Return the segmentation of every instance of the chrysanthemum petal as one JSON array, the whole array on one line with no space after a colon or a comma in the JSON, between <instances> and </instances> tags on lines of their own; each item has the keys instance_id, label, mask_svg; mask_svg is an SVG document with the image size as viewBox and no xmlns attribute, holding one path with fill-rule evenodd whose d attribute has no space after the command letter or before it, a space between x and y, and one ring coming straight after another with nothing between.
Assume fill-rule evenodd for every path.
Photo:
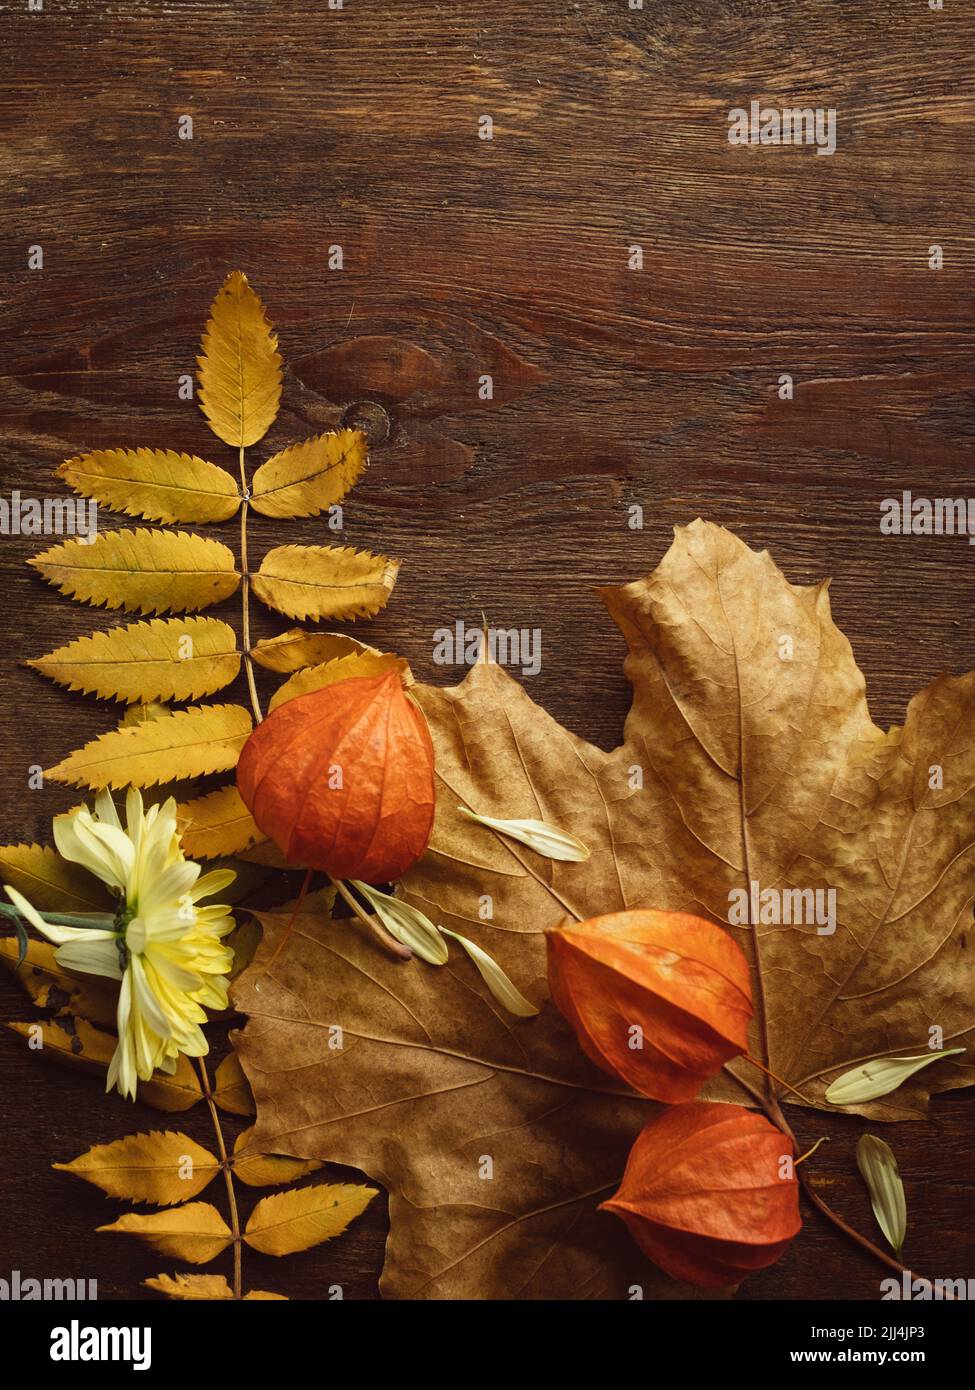
<instances>
[{"instance_id":1,"label":"chrysanthemum petal","mask_svg":"<svg viewBox=\"0 0 975 1390\"><path fill-rule=\"evenodd\" d=\"M165 1037L171 1032L171 1021L160 1006L155 994L147 981L145 967L140 956L134 955L130 957L129 972L132 978L133 998L136 1013L147 1022L154 1032Z\"/></svg>"},{"instance_id":2,"label":"chrysanthemum petal","mask_svg":"<svg viewBox=\"0 0 975 1390\"><path fill-rule=\"evenodd\" d=\"M123 973L119 962L118 938L112 933L109 940L100 939L96 940L89 939L95 936L102 938L102 933L87 933L88 941L78 940L60 946L56 952L56 958L59 964L70 970L99 975L121 981Z\"/></svg>"},{"instance_id":3,"label":"chrysanthemum petal","mask_svg":"<svg viewBox=\"0 0 975 1390\"><path fill-rule=\"evenodd\" d=\"M98 823L86 808L81 808L75 811L54 817L53 830L56 847L63 858L82 866L117 892L124 892L127 880L126 866L110 853L93 832Z\"/></svg>"},{"instance_id":4,"label":"chrysanthemum petal","mask_svg":"<svg viewBox=\"0 0 975 1390\"><path fill-rule=\"evenodd\" d=\"M210 872L202 876L194 886L190 894L194 902L222 891L236 880L237 874L231 869L219 869Z\"/></svg>"}]
</instances>

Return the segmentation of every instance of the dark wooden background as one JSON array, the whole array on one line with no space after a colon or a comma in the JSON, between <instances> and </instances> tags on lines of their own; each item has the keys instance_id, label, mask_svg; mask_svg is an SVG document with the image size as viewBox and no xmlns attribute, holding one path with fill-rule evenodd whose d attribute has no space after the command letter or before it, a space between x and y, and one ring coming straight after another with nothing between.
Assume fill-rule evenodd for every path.
<instances>
[{"instance_id":1,"label":"dark wooden background","mask_svg":"<svg viewBox=\"0 0 975 1390\"><path fill-rule=\"evenodd\" d=\"M404 652L421 678L445 679L431 663L432 631L459 618L543 628L543 665L531 692L571 728L608 748L617 739L627 702L620 641L592 590L653 568L677 525L701 514L770 549L793 581L833 575L832 606L866 673L875 719L897 723L911 694L940 671L973 667L973 552L962 538L881 538L878 501L904 488L933 497L973 490L973 14L953 0L938 14L922 0L854 6L829 0L650 0L637 12L623 0L474 0L462 6L425 0L290 0L184 0L176 7L130 0L46 0L40 14L20 0L3 8L2 494L58 495L50 470L74 451L116 445L172 446L234 465L176 386L193 361L209 302L228 270L243 268L269 305L287 363L284 408L266 450L344 418L369 425L373 467L347 504L347 539L405 559L394 602L365 635ZM121 1208L49 1164L165 1118L100 1094L98 1083L46 1064L6 1033L0 1040L1 1274L97 1277L102 1298L142 1296L139 1279L175 1265L124 1236L91 1235ZM23 564L47 542L0 536L2 578L0 834L5 842L46 838L51 815L77 799L67 789L26 790L28 764L50 764L113 721L110 707L60 691L17 663L120 618L61 599ZM909 1194L908 1260L931 1276L974 1276L971 1095L937 1101L931 1121L889 1131ZM740 1298L877 1298L880 1269L814 1216L780 1264L743 1285ZM247 1253L248 1283L314 1299L338 1281L352 1298L375 1297L386 1219L378 1204L342 1241L280 1262ZM838 108L838 152L829 159L795 148L731 149L726 138L728 109L751 100ZM852 1161L858 1124L803 1112L796 1121L802 1140L830 1136L813 1161L831 1201L867 1231L872 1218ZM254 521L252 547L329 538L320 522ZM18 988L0 979L2 1017L30 1016ZM203 1107L178 1120L197 1140L211 1140ZM796 400L779 402L774 387L783 372L795 376ZM628 505L644 506L645 530L628 529ZM44 271L27 270L28 246L43 246ZM480 374L494 376L494 401L477 399ZM643 272L626 268L629 245L644 247ZM944 245L944 270L927 269L930 244ZM493 116L494 141L477 138L479 116ZM344 269L328 270L329 246L343 247ZM193 140L176 137L180 116L193 116ZM282 626L260 613L260 634Z\"/></svg>"}]
</instances>

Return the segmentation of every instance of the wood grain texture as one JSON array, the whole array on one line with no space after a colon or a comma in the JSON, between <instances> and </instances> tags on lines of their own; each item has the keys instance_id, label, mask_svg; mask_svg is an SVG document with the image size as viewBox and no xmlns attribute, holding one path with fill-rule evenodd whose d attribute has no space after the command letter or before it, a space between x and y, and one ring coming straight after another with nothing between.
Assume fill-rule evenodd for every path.
<instances>
[{"instance_id":1,"label":"wood grain texture","mask_svg":"<svg viewBox=\"0 0 975 1390\"><path fill-rule=\"evenodd\" d=\"M459 619L542 628L543 663L529 690L569 727L607 748L617 741L627 703L621 644L593 590L652 569L676 525L703 514L771 552L795 582L831 575L834 615L855 646L878 723L899 722L909 695L940 671L975 667L971 612L973 552L961 537L882 538L878 502L905 487L930 497L973 491L972 90L975 19L962 5L879 2L865 9L819 0L650 0L637 12L623 0L476 0L461 7L427 0L347 0L339 12L319 0L190 0L172 9L140 0L46 0L43 13L8 8L0 17L4 53L2 496L64 496L52 470L82 449L172 447L234 467L193 403L178 399L214 292L229 269L244 269L268 306L286 364L282 415L251 461L340 421L370 430L372 467L347 503L345 541L405 560L393 603L359 634L402 651L420 679L448 679L431 661L434 629ZM120 1208L48 1164L160 1119L44 1062L0 1037L0 1171L5 1193L0 1271L98 1278L102 1298L149 1296L137 1281L170 1266L123 1236L91 1235ZM76 800L69 790L25 791L29 765L47 766L112 724L110 706L53 687L18 662L114 620L57 596L23 562L50 541L0 535L3 594L0 690L6 735L0 772L2 840L45 838L51 815ZM972 1099L963 1093L936 1102L932 1123L884 1131L901 1159L909 1205L908 1259L930 1276L975 1276L972 1224ZM374 1297L384 1238L384 1205L377 1202L343 1239L283 1262L247 1253L248 1282L296 1296ZM743 1285L741 1298L877 1298L880 1270L812 1215L782 1263ZM830 159L796 148L730 148L726 112L749 101L837 107L838 150ZM799 1138L830 1137L813 1162L831 1202L869 1231L868 1200L852 1165L857 1124L801 1113ZM292 523L253 517L250 550L331 540L320 517ZM28 1017L18 989L0 979L2 1017ZM178 1119L203 1144L210 1124L202 1108ZM257 638L283 626L257 606ZM794 375L795 400L777 399L779 374ZM945 269L927 269L930 244L944 245ZM631 503L645 508L644 530L627 528ZM493 117L494 140L477 139L478 117ZM43 271L26 269L32 245L44 247ZM632 244L644 249L643 271L626 268ZM193 116L193 140L177 138L181 115ZM481 375L494 377L493 400L478 399ZM342 246L343 270L328 269L332 246ZM213 613L239 623L233 599Z\"/></svg>"}]
</instances>

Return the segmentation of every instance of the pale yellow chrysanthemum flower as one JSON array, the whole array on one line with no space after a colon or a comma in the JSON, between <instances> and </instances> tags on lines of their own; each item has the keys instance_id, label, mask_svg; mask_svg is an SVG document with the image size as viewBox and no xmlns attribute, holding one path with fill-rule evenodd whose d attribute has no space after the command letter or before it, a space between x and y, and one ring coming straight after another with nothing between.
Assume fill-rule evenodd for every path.
<instances>
[{"instance_id":1,"label":"pale yellow chrysanthemum flower","mask_svg":"<svg viewBox=\"0 0 975 1390\"><path fill-rule=\"evenodd\" d=\"M184 858L176 830L176 802L172 798L145 811L139 790L129 789L126 802L126 825L123 829L109 791L98 793L94 813L83 807L54 819L54 838L61 856L91 871L119 897L117 914L91 914L92 928L60 925L46 921L18 891L7 887L7 895L22 914L57 947L56 958L67 969L106 976L121 981L117 1015L119 1042L108 1071L107 1090L116 1085L122 1095L135 1098L137 1079L148 1080L156 1068L172 1074L179 1055L205 1056L209 1046L199 1025L207 1020L204 1008L225 1009L233 951L221 941L235 926L227 905L198 906L199 901L226 888L236 877L231 870L218 870L201 876L201 866Z\"/></svg>"}]
</instances>

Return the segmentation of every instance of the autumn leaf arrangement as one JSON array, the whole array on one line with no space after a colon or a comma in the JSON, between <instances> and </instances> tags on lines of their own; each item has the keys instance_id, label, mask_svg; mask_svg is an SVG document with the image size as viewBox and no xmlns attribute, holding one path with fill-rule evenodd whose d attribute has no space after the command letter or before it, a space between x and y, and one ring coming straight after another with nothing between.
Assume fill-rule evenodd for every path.
<instances>
[{"instance_id":1,"label":"autumn leaf arrangement","mask_svg":"<svg viewBox=\"0 0 975 1390\"><path fill-rule=\"evenodd\" d=\"M707 1288L725 1287L778 1259L799 1229L798 1193L899 1272L906 1230L905 1194L890 1147L862 1134L856 1156L892 1257L840 1220L811 1182L784 1108L834 1109L887 1123L922 1115L932 1092L969 1084L975 969L963 935L974 902L967 859L975 843L975 767L969 742L975 676L942 677L913 700L903 729L878 730L867 713L863 678L830 614L825 585L801 588L727 532L699 521L683 529L653 575L602 595L626 642L634 700L620 748L605 754L558 727L502 668L482 660L454 690L416 684L401 659L335 634L296 630L250 646L249 593L299 620L369 616L389 597L396 563L339 547L278 547L251 573L246 556L249 509L284 519L337 507L365 464L364 441L347 430L283 450L247 479L244 451L270 427L280 396L280 358L264 310L243 277L232 275L216 300L200 358L201 404L215 433L239 452L240 487L214 465L161 451L108 451L63 465L71 485L106 505L166 523L241 518L241 556L190 533L135 530L54 548L34 563L71 596L145 612L189 612L241 589L243 644L206 618L145 622L70 644L33 663L56 680L130 705L129 719L46 774L97 792L96 804L54 819L55 848L21 845L0 852L14 923L30 922L42 940L5 942L4 957L52 1019L13 1027L52 1055L99 1070L123 1092L177 1112L205 1098L215 1125L216 1154L177 1132L129 1136L66 1165L110 1193L167 1207L114 1223L191 1265L233 1249L234 1280L182 1271L151 1282L173 1298L245 1296L243 1247L284 1254L335 1236L375 1195L366 1187L309 1186L263 1199L242 1225L237 1183L292 1181L331 1161L357 1166L389 1189L391 1227L382 1289L392 1297L627 1297L616 1217L667 1276ZM270 867L306 870L298 898L235 927L231 898ZM210 1085L202 1024L231 1003L250 1019ZM252 706L168 706L222 690L244 665ZM236 769L236 783L175 803L164 784ZM228 1151L219 1112L254 1111L255 1128ZM253 663L288 676L262 719ZM196 1196L222 1170L231 1222ZM840 904L829 920L793 907L821 894ZM339 896L368 935L332 916ZM123 825L110 789L128 787ZM437 969L402 968L412 954Z\"/></svg>"},{"instance_id":2,"label":"autumn leaf arrangement","mask_svg":"<svg viewBox=\"0 0 975 1390\"><path fill-rule=\"evenodd\" d=\"M239 478L204 458L155 448L98 450L67 460L57 472L75 491L107 508L170 526L240 520L239 561L226 545L184 529L126 528L55 546L30 561L44 578L75 599L131 612L191 614L241 591L242 643L230 625L213 617L156 617L77 639L28 663L59 684L128 706L120 724L48 770L44 777L98 793L93 813L84 806L54 820L55 846L15 845L0 849L0 864L11 904L1 909L17 934L2 941L2 958L49 1016L44 1022L8 1025L42 1054L107 1075L108 1085L165 1111L184 1111L204 1097L213 1117L216 1155L176 1130L131 1136L91 1150L64 1167L116 1196L167 1208L155 1214L130 1214L103 1229L133 1233L167 1256L202 1265L233 1245L233 1286L222 1275L162 1274L149 1285L175 1298L274 1298L280 1295L243 1292L242 1247L281 1256L339 1235L375 1195L374 1188L345 1184L310 1185L263 1199L242 1226L235 1185L280 1186L322 1165L252 1150L244 1133L228 1155L219 1113L251 1114L254 1104L233 1052L220 1064L211 1087L202 1024L228 1007L228 981L252 956L259 928L252 918L236 928L231 908L273 869L307 868L300 904L330 911L337 892L387 948L402 958L412 954L368 909L393 901L370 885L394 878L426 845L423 808L393 854L359 863L361 897L335 876L320 893L309 893L315 834L307 858L285 857L264 826L280 827L280 814L257 824L233 782L177 804L169 790L234 768L255 725L262 720L254 664L287 677L270 700L268 729L290 701L306 715L282 720L297 748L307 737L307 696L350 679L373 706L373 731L395 711L404 753L432 754L420 714L402 693L411 678L405 662L344 635L295 628L251 645L249 595L292 619L341 620L370 617L386 604L395 583L399 562L341 545L277 546L251 571L248 558L248 514L283 520L322 515L341 524L341 502L366 467L366 438L353 429L320 435L276 452L248 478L246 451L263 437L277 416L282 388L281 357L263 305L243 274L231 273L218 293L200 347L198 401L215 436L237 452ZM251 705L194 703L232 683L244 666ZM222 1171L231 1224L210 1204L191 1201ZM302 774L292 757L278 798L295 804L290 774ZM343 806L341 765L326 788ZM127 788L124 824L110 793ZM42 939L28 939L24 923L33 925ZM228 903L201 905L219 893Z\"/></svg>"}]
</instances>

